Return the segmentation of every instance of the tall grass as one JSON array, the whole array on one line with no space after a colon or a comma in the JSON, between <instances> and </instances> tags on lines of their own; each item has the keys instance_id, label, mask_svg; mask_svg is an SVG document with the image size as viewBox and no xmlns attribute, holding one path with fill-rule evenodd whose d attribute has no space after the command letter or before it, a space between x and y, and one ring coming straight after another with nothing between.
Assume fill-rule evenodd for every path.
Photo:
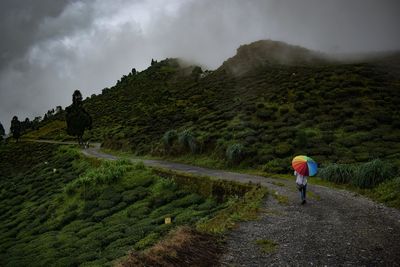
<instances>
[{"instance_id":1,"label":"tall grass","mask_svg":"<svg viewBox=\"0 0 400 267\"><path fill-rule=\"evenodd\" d=\"M178 139L178 134L176 130L169 130L163 135L162 140L163 143L166 148L170 148L173 145L174 141Z\"/></svg>"},{"instance_id":2,"label":"tall grass","mask_svg":"<svg viewBox=\"0 0 400 267\"><path fill-rule=\"evenodd\" d=\"M190 150L193 154L198 152L198 149L199 147L195 137L194 137L193 133L189 130L185 130L179 134L179 136L178 140L181 146L186 150Z\"/></svg>"},{"instance_id":3,"label":"tall grass","mask_svg":"<svg viewBox=\"0 0 400 267\"><path fill-rule=\"evenodd\" d=\"M365 163L356 167L356 174L352 180L353 185L362 188L372 188L385 181L391 179L395 177L397 173L395 166L391 164L378 159Z\"/></svg>"},{"instance_id":4,"label":"tall grass","mask_svg":"<svg viewBox=\"0 0 400 267\"><path fill-rule=\"evenodd\" d=\"M88 170L83 176L81 176L67 185L65 188L67 194L72 194L78 190L78 188L98 185L107 184L111 184L119 180L126 172L134 167L132 163L126 160L118 160L113 162L111 161L105 161L100 167Z\"/></svg>"},{"instance_id":5,"label":"tall grass","mask_svg":"<svg viewBox=\"0 0 400 267\"><path fill-rule=\"evenodd\" d=\"M229 163L233 164L237 164L241 162L243 160L244 156L243 146L240 144L233 144L228 147L226 151L226 157Z\"/></svg>"},{"instance_id":6,"label":"tall grass","mask_svg":"<svg viewBox=\"0 0 400 267\"><path fill-rule=\"evenodd\" d=\"M350 164L331 164L326 166L326 167L319 170L319 176L320 176L329 181L332 182L339 184L345 184L350 183L351 180L353 176L354 178L355 172L355 166Z\"/></svg>"},{"instance_id":7,"label":"tall grass","mask_svg":"<svg viewBox=\"0 0 400 267\"><path fill-rule=\"evenodd\" d=\"M351 184L357 187L362 188L373 188L385 181L389 180L393 178L397 175L398 171L395 165L391 163L383 161L379 159L374 160L366 163L360 164L332 164L327 166L319 171L319 176L329 181L340 184Z\"/></svg>"}]
</instances>

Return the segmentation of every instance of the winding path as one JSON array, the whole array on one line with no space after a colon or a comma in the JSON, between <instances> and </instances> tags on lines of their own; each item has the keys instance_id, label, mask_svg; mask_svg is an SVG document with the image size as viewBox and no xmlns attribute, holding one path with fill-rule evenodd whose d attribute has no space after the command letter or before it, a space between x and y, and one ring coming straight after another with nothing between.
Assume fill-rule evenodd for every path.
<instances>
[{"instance_id":1,"label":"winding path","mask_svg":"<svg viewBox=\"0 0 400 267\"><path fill-rule=\"evenodd\" d=\"M383 206L363 197L347 191L328 188L312 184L312 177L309 181L309 189L313 193L309 195L307 204L299 205L299 197L293 182L284 180L204 168L158 160L143 160L145 165L200 175L204 175L226 180L258 183L269 188L272 194L284 196L288 200L286 204L282 201L277 201L278 197L270 197L264 201L259 220L241 223L238 228L229 233L225 245L225 251L221 258L221 265L226 266L400 266L400 211ZM112 160L118 159L116 157L99 151L99 143L94 146L81 151L87 156ZM266 240L274 242L277 246L270 252L263 252L256 240ZM65 143L63 142L41 141L52 143Z\"/></svg>"}]
</instances>

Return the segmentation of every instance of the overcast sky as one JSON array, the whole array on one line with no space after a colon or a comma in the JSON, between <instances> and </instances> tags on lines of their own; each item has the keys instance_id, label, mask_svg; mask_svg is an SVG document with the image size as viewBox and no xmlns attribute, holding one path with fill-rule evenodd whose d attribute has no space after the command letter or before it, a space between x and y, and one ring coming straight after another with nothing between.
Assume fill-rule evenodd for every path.
<instances>
[{"instance_id":1,"label":"overcast sky","mask_svg":"<svg viewBox=\"0 0 400 267\"><path fill-rule=\"evenodd\" d=\"M400 49L400 1L395 0L212 0L15 0L0 0L0 32L2 36L0 44L0 120L7 129L12 116L17 115L21 119L42 115L49 109L59 105L65 106L70 104L73 91L80 88L84 97L100 93L103 88L111 86L123 75L128 73L134 67L139 70L147 69L152 58L160 60L169 57L180 57L211 69L217 68L223 61L232 56L239 45L262 39L280 40L321 51L338 53L395 50Z\"/></svg>"}]
</instances>

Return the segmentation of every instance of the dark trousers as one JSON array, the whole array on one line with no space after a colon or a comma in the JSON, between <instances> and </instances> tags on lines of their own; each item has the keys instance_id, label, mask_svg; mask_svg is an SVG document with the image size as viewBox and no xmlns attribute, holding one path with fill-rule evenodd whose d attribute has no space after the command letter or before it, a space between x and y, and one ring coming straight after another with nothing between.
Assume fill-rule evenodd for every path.
<instances>
[{"instance_id":1,"label":"dark trousers","mask_svg":"<svg viewBox=\"0 0 400 267\"><path fill-rule=\"evenodd\" d=\"M306 200L306 193L307 185L308 184L304 185L299 189L301 198L301 200Z\"/></svg>"}]
</instances>

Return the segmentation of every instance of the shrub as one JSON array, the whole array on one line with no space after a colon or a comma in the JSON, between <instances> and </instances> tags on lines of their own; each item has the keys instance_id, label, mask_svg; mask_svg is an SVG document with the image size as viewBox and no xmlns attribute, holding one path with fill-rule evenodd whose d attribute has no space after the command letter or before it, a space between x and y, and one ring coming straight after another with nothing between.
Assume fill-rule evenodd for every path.
<instances>
[{"instance_id":1,"label":"shrub","mask_svg":"<svg viewBox=\"0 0 400 267\"><path fill-rule=\"evenodd\" d=\"M273 173L288 173L291 165L290 160L289 158L285 159L284 159L276 158L278 159L274 159L265 164L262 169L264 172Z\"/></svg>"},{"instance_id":2,"label":"shrub","mask_svg":"<svg viewBox=\"0 0 400 267\"><path fill-rule=\"evenodd\" d=\"M162 139L164 146L168 148L172 146L174 142L174 141L178 139L178 135L177 131L173 130L169 130L171 131L167 131L162 138Z\"/></svg>"},{"instance_id":3,"label":"shrub","mask_svg":"<svg viewBox=\"0 0 400 267\"><path fill-rule=\"evenodd\" d=\"M244 158L244 154L243 147L241 144L232 144L234 145L230 145L226 150L226 157L229 163L236 164L240 163Z\"/></svg>"},{"instance_id":4,"label":"shrub","mask_svg":"<svg viewBox=\"0 0 400 267\"><path fill-rule=\"evenodd\" d=\"M377 187L374 191L374 194L375 198L389 206L394 207L398 209L400 209L400 176L389 181L384 182Z\"/></svg>"},{"instance_id":5,"label":"shrub","mask_svg":"<svg viewBox=\"0 0 400 267\"><path fill-rule=\"evenodd\" d=\"M177 188L177 184L171 179L159 179L155 185L151 188L152 193L156 195L160 195L167 191L175 191Z\"/></svg>"},{"instance_id":6,"label":"shrub","mask_svg":"<svg viewBox=\"0 0 400 267\"><path fill-rule=\"evenodd\" d=\"M256 113L256 115L259 119L264 120L268 120L273 118L274 114L271 110L267 110L263 109L264 110L258 110Z\"/></svg>"},{"instance_id":7,"label":"shrub","mask_svg":"<svg viewBox=\"0 0 400 267\"><path fill-rule=\"evenodd\" d=\"M110 211L108 210L102 210L95 212L92 216L92 220L96 222L98 222L102 221L102 220L110 215Z\"/></svg>"},{"instance_id":8,"label":"shrub","mask_svg":"<svg viewBox=\"0 0 400 267\"><path fill-rule=\"evenodd\" d=\"M110 184L114 183L121 178L126 172L132 168L132 164L126 160L118 160L114 162L109 161L105 161L99 168L89 170L85 175L80 177L77 179L66 185L65 190L67 194L71 194L75 192L79 188L84 187L85 189L95 185Z\"/></svg>"},{"instance_id":9,"label":"shrub","mask_svg":"<svg viewBox=\"0 0 400 267\"><path fill-rule=\"evenodd\" d=\"M261 109L265 108L265 107L264 103L257 103L256 106L257 109Z\"/></svg>"},{"instance_id":10,"label":"shrub","mask_svg":"<svg viewBox=\"0 0 400 267\"><path fill-rule=\"evenodd\" d=\"M295 146L299 148L302 148L307 147L308 143L308 138L307 133L303 130L301 130L296 133L296 137L294 143Z\"/></svg>"},{"instance_id":11,"label":"shrub","mask_svg":"<svg viewBox=\"0 0 400 267\"><path fill-rule=\"evenodd\" d=\"M281 115L283 115L289 112L289 108L287 106L284 106L280 107L279 111Z\"/></svg>"},{"instance_id":12,"label":"shrub","mask_svg":"<svg viewBox=\"0 0 400 267\"><path fill-rule=\"evenodd\" d=\"M279 156L285 156L289 155L292 151L292 146L290 144L286 143L278 143L274 148L274 153Z\"/></svg>"},{"instance_id":13,"label":"shrub","mask_svg":"<svg viewBox=\"0 0 400 267\"><path fill-rule=\"evenodd\" d=\"M156 232L155 232L148 234L148 235L136 243L134 247L136 251L137 250L142 250L154 244L159 240L160 236L160 234Z\"/></svg>"},{"instance_id":14,"label":"shrub","mask_svg":"<svg viewBox=\"0 0 400 267\"><path fill-rule=\"evenodd\" d=\"M145 203L136 203L128 208L127 209L127 213L128 217L138 219L138 220L146 217L151 211L149 207L147 202L143 202Z\"/></svg>"},{"instance_id":15,"label":"shrub","mask_svg":"<svg viewBox=\"0 0 400 267\"><path fill-rule=\"evenodd\" d=\"M181 145L185 150L189 150L193 153L197 153L198 151L198 145L196 139L193 134L190 130L184 130L179 136L179 142Z\"/></svg>"},{"instance_id":16,"label":"shrub","mask_svg":"<svg viewBox=\"0 0 400 267\"><path fill-rule=\"evenodd\" d=\"M386 180L389 180L395 177L397 173L395 166L391 163L385 162L379 159L377 159L370 162L365 163L357 166L355 174L354 179L352 179L352 183L356 186L362 188L372 188L376 186Z\"/></svg>"},{"instance_id":17,"label":"shrub","mask_svg":"<svg viewBox=\"0 0 400 267\"><path fill-rule=\"evenodd\" d=\"M147 190L143 187L140 186L136 188L135 189L126 191L122 193L123 202L124 201L128 203L132 203L141 199L145 198L147 195Z\"/></svg>"},{"instance_id":18,"label":"shrub","mask_svg":"<svg viewBox=\"0 0 400 267\"><path fill-rule=\"evenodd\" d=\"M347 164L330 164L325 167L320 169L319 174L322 178L335 183L340 184L349 183L351 179L354 175L355 169L353 165Z\"/></svg>"},{"instance_id":19,"label":"shrub","mask_svg":"<svg viewBox=\"0 0 400 267\"><path fill-rule=\"evenodd\" d=\"M360 188L372 188L376 186L386 180L389 180L393 178L397 175L397 169L393 164L378 159L362 164L355 165L347 164L335 164L329 165L319 171L319 175L323 178L333 182L341 184L346 183L350 183Z\"/></svg>"}]
</instances>

